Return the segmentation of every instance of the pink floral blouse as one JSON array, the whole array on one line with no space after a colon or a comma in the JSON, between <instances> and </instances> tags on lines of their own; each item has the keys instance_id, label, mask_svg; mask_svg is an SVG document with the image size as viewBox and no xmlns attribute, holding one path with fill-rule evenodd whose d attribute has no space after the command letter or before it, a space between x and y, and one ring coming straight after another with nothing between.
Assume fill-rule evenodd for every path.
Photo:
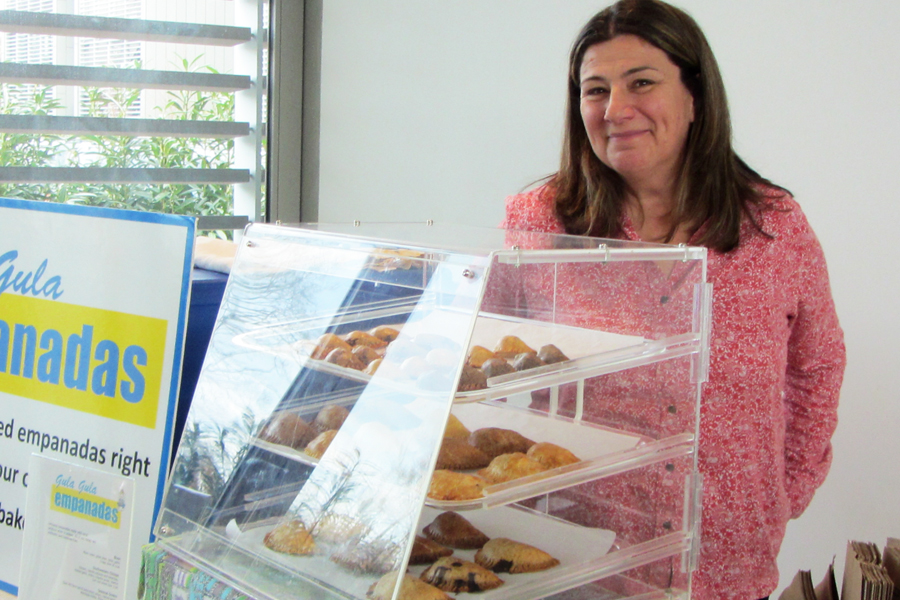
<instances>
[{"instance_id":1,"label":"pink floral blouse","mask_svg":"<svg viewBox=\"0 0 900 600\"><path fill-rule=\"evenodd\" d=\"M830 440L837 424L837 404L846 360L843 336L832 301L824 254L796 200L777 190L768 192L770 208L758 213L757 221L771 237L763 236L745 218L739 248L727 253L709 250L706 280L713 284L713 297L709 379L703 386L700 420L699 467L703 477L703 509L699 569L693 573L692 597L699 600L754 599L768 595L778 586L777 556L788 520L800 516L829 471L832 455ZM552 194L547 185L506 199L506 217L501 226L508 229L563 233L562 225L554 213ZM640 240L627 217L623 225L624 239ZM584 293L577 302L590 302Z\"/></svg>"}]
</instances>

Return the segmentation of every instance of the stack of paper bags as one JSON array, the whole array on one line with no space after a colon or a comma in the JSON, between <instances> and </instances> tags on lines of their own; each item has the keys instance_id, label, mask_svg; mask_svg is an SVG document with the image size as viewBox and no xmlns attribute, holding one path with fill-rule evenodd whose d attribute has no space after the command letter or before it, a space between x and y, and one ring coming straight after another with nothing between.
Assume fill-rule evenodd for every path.
<instances>
[{"instance_id":1,"label":"stack of paper bags","mask_svg":"<svg viewBox=\"0 0 900 600\"><path fill-rule=\"evenodd\" d=\"M816 586L813 586L810 571L799 571L792 582L782 593L779 597L779 600L839 600L837 588L832 564L828 568L825 578Z\"/></svg>"},{"instance_id":2,"label":"stack of paper bags","mask_svg":"<svg viewBox=\"0 0 900 600\"><path fill-rule=\"evenodd\" d=\"M894 585L883 563L882 558L875 544L866 542L850 541L848 545L841 594L842 600L894 600Z\"/></svg>"},{"instance_id":3,"label":"stack of paper bags","mask_svg":"<svg viewBox=\"0 0 900 600\"><path fill-rule=\"evenodd\" d=\"M900 600L900 539L888 538L883 555L883 564L894 586L894 600Z\"/></svg>"}]
</instances>

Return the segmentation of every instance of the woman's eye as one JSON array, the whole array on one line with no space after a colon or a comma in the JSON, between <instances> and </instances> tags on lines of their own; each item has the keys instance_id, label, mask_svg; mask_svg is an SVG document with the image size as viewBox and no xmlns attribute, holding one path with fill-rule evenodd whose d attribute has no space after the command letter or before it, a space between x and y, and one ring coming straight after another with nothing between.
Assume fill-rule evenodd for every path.
<instances>
[{"instance_id":1,"label":"woman's eye","mask_svg":"<svg viewBox=\"0 0 900 600\"><path fill-rule=\"evenodd\" d=\"M581 93L581 97L595 96L607 93L607 89L603 87L599 86L593 86L595 87L584 88Z\"/></svg>"},{"instance_id":2,"label":"woman's eye","mask_svg":"<svg viewBox=\"0 0 900 600\"><path fill-rule=\"evenodd\" d=\"M653 84L654 81L647 79L639 79L632 82L632 87L637 88L641 88L646 87Z\"/></svg>"}]
</instances>

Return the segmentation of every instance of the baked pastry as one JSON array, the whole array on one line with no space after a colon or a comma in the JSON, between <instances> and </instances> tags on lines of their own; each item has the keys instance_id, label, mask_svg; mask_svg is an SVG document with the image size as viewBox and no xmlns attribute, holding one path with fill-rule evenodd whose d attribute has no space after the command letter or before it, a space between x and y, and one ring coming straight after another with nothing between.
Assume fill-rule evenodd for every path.
<instances>
[{"instance_id":1,"label":"baked pastry","mask_svg":"<svg viewBox=\"0 0 900 600\"><path fill-rule=\"evenodd\" d=\"M410 565L430 564L439 558L452 555L454 550L426 537L416 535L409 560Z\"/></svg>"},{"instance_id":2,"label":"baked pastry","mask_svg":"<svg viewBox=\"0 0 900 600\"><path fill-rule=\"evenodd\" d=\"M476 368L481 368L485 361L492 358L498 358L494 352L482 346L476 345L470 349L467 359L467 364L468 364Z\"/></svg>"},{"instance_id":3,"label":"baked pastry","mask_svg":"<svg viewBox=\"0 0 900 600\"><path fill-rule=\"evenodd\" d=\"M444 438L462 438L467 440L471 432L462 423L452 412L449 416L444 433Z\"/></svg>"},{"instance_id":4,"label":"baked pastry","mask_svg":"<svg viewBox=\"0 0 900 600\"><path fill-rule=\"evenodd\" d=\"M376 358L368 364L364 370L364 372L370 375L374 375L378 368L381 364L383 359L381 358Z\"/></svg>"},{"instance_id":5,"label":"baked pastry","mask_svg":"<svg viewBox=\"0 0 900 600\"><path fill-rule=\"evenodd\" d=\"M452 501L469 500L482 497L486 481L479 476L438 469L433 472L427 495L434 500L445 501Z\"/></svg>"},{"instance_id":6,"label":"baked pastry","mask_svg":"<svg viewBox=\"0 0 900 600\"><path fill-rule=\"evenodd\" d=\"M284 521L265 534L263 542L266 547L277 552L295 555L308 555L314 553L315 545L313 538L300 520L294 519L289 521Z\"/></svg>"},{"instance_id":7,"label":"baked pastry","mask_svg":"<svg viewBox=\"0 0 900 600\"><path fill-rule=\"evenodd\" d=\"M382 348L386 346L388 342L367 332L361 331L352 331L344 336L344 340L351 346L364 346L372 348Z\"/></svg>"},{"instance_id":8,"label":"baked pastry","mask_svg":"<svg viewBox=\"0 0 900 600\"><path fill-rule=\"evenodd\" d=\"M353 353L352 350L348 350L341 348L335 348L325 357L325 361L342 367L362 371L366 365L361 362Z\"/></svg>"},{"instance_id":9,"label":"baked pastry","mask_svg":"<svg viewBox=\"0 0 900 600\"><path fill-rule=\"evenodd\" d=\"M318 435L305 447L304 452L311 457L318 459L322 457L337 433L337 430L326 430Z\"/></svg>"},{"instance_id":10,"label":"baked pastry","mask_svg":"<svg viewBox=\"0 0 900 600\"><path fill-rule=\"evenodd\" d=\"M538 358L546 364L553 364L570 360L559 348L552 344L547 344L540 348L537 354Z\"/></svg>"},{"instance_id":11,"label":"baked pastry","mask_svg":"<svg viewBox=\"0 0 900 600\"><path fill-rule=\"evenodd\" d=\"M431 585L405 572L402 577L397 600L451 600L451 596ZM391 600L396 586L399 571L395 570L384 575L367 590L367 598L374 600Z\"/></svg>"},{"instance_id":12,"label":"baked pastry","mask_svg":"<svg viewBox=\"0 0 900 600\"><path fill-rule=\"evenodd\" d=\"M476 430L470 435L469 442L490 456L492 459L503 454L515 452L525 453L535 442L510 429L489 427Z\"/></svg>"},{"instance_id":13,"label":"baked pastry","mask_svg":"<svg viewBox=\"0 0 900 600\"><path fill-rule=\"evenodd\" d=\"M339 429L350 412L344 407L337 404L324 407L320 410L312 424L313 429L318 433L328 430L334 430Z\"/></svg>"},{"instance_id":14,"label":"baked pastry","mask_svg":"<svg viewBox=\"0 0 900 600\"><path fill-rule=\"evenodd\" d=\"M442 442L437 459L436 469L465 470L477 469L486 467L492 459L482 451L469 443L467 439L461 438L451 438L445 437Z\"/></svg>"},{"instance_id":15,"label":"baked pastry","mask_svg":"<svg viewBox=\"0 0 900 600\"><path fill-rule=\"evenodd\" d=\"M273 414L257 436L264 441L297 449L303 449L312 436L312 429L309 424L295 413L286 411Z\"/></svg>"},{"instance_id":16,"label":"baked pastry","mask_svg":"<svg viewBox=\"0 0 900 600\"><path fill-rule=\"evenodd\" d=\"M467 592L465 593L478 592L493 589L500 586L505 582L491 571L474 563L450 556L442 558L429 567L421 574L420 579L442 590L453 593Z\"/></svg>"},{"instance_id":17,"label":"baked pastry","mask_svg":"<svg viewBox=\"0 0 900 600\"><path fill-rule=\"evenodd\" d=\"M538 462L547 469L552 469L581 461L575 454L565 448L549 442L538 442L528 449L525 455Z\"/></svg>"},{"instance_id":18,"label":"baked pastry","mask_svg":"<svg viewBox=\"0 0 900 600\"><path fill-rule=\"evenodd\" d=\"M538 367L543 366L543 363L534 352L519 353L512 361L511 366L517 371L521 371Z\"/></svg>"},{"instance_id":19,"label":"baked pastry","mask_svg":"<svg viewBox=\"0 0 900 600\"><path fill-rule=\"evenodd\" d=\"M319 337L316 345L311 355L312 359L322 360L331 352L335 349L340 348L348 352L352 351L352 347L345 341L333 333L326 333Z\"/></svg>"},{"instance_id":20,"label":"baked pastry","mask_svg":"<svg viewBox=\"0 0 900 600\"><path fill-rule=\"evenodd\" d=\"M487 378L483 371L471 365L463 365L458 386L458 391L470 391L487 388Z\"/></svg>"},{"instance_id":21,"label":"baked pastry","mask_svg":"<svg viewBox=\"0 0 900 600\"><path fill-rule=\"evenodd\" d=\"M368 333L377 338L387 343L394 341L399 335L399 331L395 328L383 325L372 328Z\"/></svg>"},{"instance_id":22,"label":"baked pastry","mask_svg":"<svg viewBox=\"0 0 900 600\"><path fill-rule=\"evenodd\" d=\"M315 540L321 543L328 544L334 544L345 542L350 539L358 539L362 537L367 533L368 529L367 525L361 521L345 514L331 512L327 512L310 529Z\"/></svg>"},{"instance_id":23,"label":"baked pastry","mask_svg":"<svg viewBox=\"0 0 900 600\"><path fill-rule=\"evenodd\" d=\"M461 549L474 549L479 548L489 541L489 537L456 512L447 511L438 515L433 521L423 528L423 532L427 538L445 546Z\"/></svg>"},{"instance_id":24,"label":"baked pastry","mask_svg":"<svg viewBox=\"0 0 900 600\"><path fill-rule=\"evenodd\" d=\"M489 378L500 376L515 372L515 369L504 359L498 357L489 359L484 362L481 368L486 377Z\"/></svg>"},{"instance_id":25,"label":"baked pastry","mask_svg":"<svg viewBox=\"0 0 900 600\"><path fill-rule=\"evenodd\" d=\"M383 574L397 568L402 552L401 547L396 543L380 539L371 542L358 544L347 544L329 557L331 561L345 568L357 573L374 574Z\"/></svg>"},{"instance_id":26,"label":"baked pastry","mask_svg":"<svg viewBox=\"0 0 900 600\"><path fill-rule=\"evenodd\" d=\"M522 353L531 352L536 352L518 337L513 335L509 335L501 337L493 351L501 358L512 358Z\"/></svg>"},{"instance_id":27,"label":"baked pastry","mask_svg":"<svg viewBox=\"0 0 900 600\"><path fill-rule=\"evenodd\" d=\"M541 571L558 565L560 561L548 553L533 546L505 538L494 538L488 542L476 552L474 559L477 564L495 572L507 572L514 574Z\"/></svg>"},{"instance_id":28,"label":"baked pastry","mask_svg":"<svg viewBox=\"0 0 900 600\"><path fill-rule=\"evenodd\" d=\"M502 483L537 473L547 470L541 463L526 456L526 454L519 452L504 454L494 458L487 467L478 471L478 475L482 477L491 484Z\"/></svg>"},{"instance_id":29,"label":"baked pastry","mask_svg":"<svg viewBox=\"0 0 900 600\"><path fill-rule=\"evenodd\" d=\"M353 347L352 355L361 363L366 367L372 362L381 358L380 354L376 350L371 347L363 345Z\"/></svg>"}]
</instances>

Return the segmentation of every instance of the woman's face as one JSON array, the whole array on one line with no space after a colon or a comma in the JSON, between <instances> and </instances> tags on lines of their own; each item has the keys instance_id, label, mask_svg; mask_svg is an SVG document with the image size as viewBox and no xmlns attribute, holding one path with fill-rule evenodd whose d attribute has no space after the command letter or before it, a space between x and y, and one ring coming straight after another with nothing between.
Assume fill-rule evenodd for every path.
<instances>
[{"instance_id":1,"label":"woman's face","mask_svg":"<svg viewBox=\"0 0 900 600\"><path fill-rule=\"evenodd\" d=\"M580 111L591 146L598 159L621 175L633 190L639 190L648 187L671 186L676 180L690 126L694 118L693 97L681 81L680 70L663 51L634 35L620 35L608 41L588 47L580 68Z\"/></svg>"}]
</instances>

